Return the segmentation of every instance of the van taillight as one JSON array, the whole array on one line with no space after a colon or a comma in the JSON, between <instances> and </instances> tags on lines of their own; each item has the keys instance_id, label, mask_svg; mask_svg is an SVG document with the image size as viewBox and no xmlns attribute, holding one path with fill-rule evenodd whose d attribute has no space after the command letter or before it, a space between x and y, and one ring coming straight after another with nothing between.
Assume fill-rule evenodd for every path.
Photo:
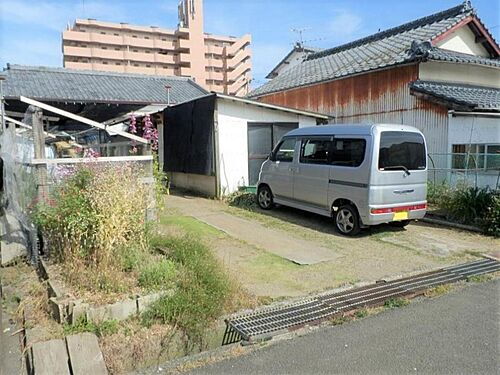
<instances>
[{"instance_id":1,"label":"van taillight","mask_svg":"<svg viewBox=\"0 0 500 375\"><path fill-rule=\"evenodd\" d=\"M377 208L371 209L371 213L374 214L381 214L406 211L419 210L420 210L428 208L426 203L423 204L411 205L407 206L403 206L387 208Z\"/></svg>"}]
</instances>

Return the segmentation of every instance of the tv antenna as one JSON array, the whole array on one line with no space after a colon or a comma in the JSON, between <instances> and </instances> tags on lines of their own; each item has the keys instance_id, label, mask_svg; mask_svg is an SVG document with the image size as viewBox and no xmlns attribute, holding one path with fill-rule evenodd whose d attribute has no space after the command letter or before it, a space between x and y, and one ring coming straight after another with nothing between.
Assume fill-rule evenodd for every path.
<instances>
[{"instance_id":1,"label":"tv antenna","mask_svg":"<svg viewBox=\"0 0 500 375\"><path fill-rule=\"evenodd\" d=\"M304 44L303 37L303 33L306 31L312 29L309 27L305 27L301 28L292 28L291 31L296 33L298 34L298 38L299 40L295 43L301 47L303 47L303 42Z\"/></svg>"}]
</instances>

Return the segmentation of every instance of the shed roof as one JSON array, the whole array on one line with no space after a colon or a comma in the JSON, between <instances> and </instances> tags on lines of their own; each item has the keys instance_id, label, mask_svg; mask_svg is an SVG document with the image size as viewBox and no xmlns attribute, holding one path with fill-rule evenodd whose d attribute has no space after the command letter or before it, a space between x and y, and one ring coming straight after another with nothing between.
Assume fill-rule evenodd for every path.
<instances>
[{"instance_id":1,"label":"shed roof","mask_svg":"<svg viewBox=\"0 0 500 375\"><path fill-rule=\"evenodd\" d=\"M447 102L453 105L469 107L471 109L492 110L496 111L500 110L500 89L496 88L485 87L460 84L437 82L417 80L410 84L410 90L414 93L418 93L426 95L441 101Z\"/></svg>"},{"instance_id":2,"label":"shed roof","mask_svg":"<svg viewBox=\"0 0 500 375\"><path fill-rule=\"evenodd\" d=\"M476 57L468 58L460 54L435 48L428 42L423 42L425 49L419 48L423 41L431 41L457 26L462 22L474 21L475 28L479 30L477 24L481 26L481 32L487 33L486 29L481 24L469 2L467 1L460 5L407 23L340 46L309 55L305 61L292 68L260 87L252 91L248 96L257 97L293 88L331 80L370 71L421 60L426 58L464 63L472 63L498 66L498 60ZM495 44L488 47L492 50L494 56L498 56L499 45L488 35L487 42ZM430 53L425 54L429 49L433 49Z\"/></svg>"},{"instance_id":3,"label":"shed roof","mask_svg":"<svg viewBox=\"0 0 500 375\"><path fill-rule=\"evenodd\" d=\"M25 96L42 101L59 102L117 103L136 104L167 103L166 85L170 86L170 103L178 103L205 95L209 93L190 79L182 77L142 75L58 68L35 66L12 65L8 64L6 69L1 73L5 78L3 85L3 93L7 100Z\"/></svg>"}]
</instances>

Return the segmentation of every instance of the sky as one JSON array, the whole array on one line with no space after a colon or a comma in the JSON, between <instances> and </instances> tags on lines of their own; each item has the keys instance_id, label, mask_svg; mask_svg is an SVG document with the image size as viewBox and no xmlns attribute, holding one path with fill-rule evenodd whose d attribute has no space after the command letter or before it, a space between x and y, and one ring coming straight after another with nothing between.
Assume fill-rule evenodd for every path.
<instances>
[{"instance_id":1,"label":"sky","mask_svg":"<svg viewBox=\"0 0 500 375\"><path fill-rule=\"evenodd\" d=\"M204 0L205 32L217 34L240 36L247 33L252 35L253 88L266 82L265 77L272 69L290 50L299 39L299 33L293 30L302 30L302 39L307 46L330 48L374 33L460 4L460 0L271 0ZM58 0L0 0L0 65L3 69L7 63L31 65L62 66L61 32L77 18L91 18L113 22L126 22L139 25L150 25L173 29L177 26L177 0ZM473 0L472 4L483 22L498 42L500 39L500 0Z\"/></svg>"}]
</instances>

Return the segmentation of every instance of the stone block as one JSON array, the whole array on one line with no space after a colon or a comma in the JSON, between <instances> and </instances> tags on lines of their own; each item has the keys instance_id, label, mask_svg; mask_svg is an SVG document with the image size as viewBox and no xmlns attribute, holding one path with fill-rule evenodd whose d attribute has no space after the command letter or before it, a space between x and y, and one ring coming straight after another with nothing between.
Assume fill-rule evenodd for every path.
<instances>
[{"instance_id":1,"label":"stone block","mask_svg":"<svg viewBox=\"0 0 500 375\"><path fill-rule=\"evenodd\" d=\"M73 375L85 375L89 374L96 375L103 375L108 374L102 353L99 346L97 336L91 333L82 333L82 334L67 336L66 341Z\"/></svg>"},{"instance_id":2,"label":"stone block","mask_svg":"<svg viewBox=\"0 0 500 375\"><path fill-rule=\"evenodd\" d=\"M59 298L51 297L48 302L49 308L49 309L54 320L55 320L59 323L63 323L67 321L67 308L69 301L60 299Z\"/></svg>"},{"instance_id":3,"label":"stone block","mask_svg":"<svg viewBox=\"0 0 500 375\"><path fill-rule=\"evenodd\" d=\"M33 345L32 350L34 375L51 375L55 374L62 375L70 375L69 360L65 342L61 339L49 340L51 341L40 342Z\"/></svg>"},{"instance_id":4,"label":"stone block","mask_svg":"<svg viewBox=\"0 0 500 375\"><path fill-rule=\"evenodd\" d=\"M61 283L56 280L52 279L48 279L47 281L47 285L49 298L52 297L60 298L64 297L66 293L64 288L61 284Z\"/></svg>"},{"instance_id":5,"label":"stone block","mask_svg":"<svg viewBox=\"0 0 500 375\"><path fill-rule=\"evenodd\" d=\"M138 312L141 313L145 311L149 306L164 296L169 296L173 295L174 291L172 290L167 290L169 291L164 291L150 294L142 296L138 296L137 301Z\"/></svg>"},{"instance_id":6,"label":"stone block","mask_svg":"<svg viewBox=\"0 0 500 375\"><path fill-rule=\"evenodd\" d=\"M136 299L129 299L117 302L112 304L91 308L88 309L87 316L89 320L96 323L101 322L107 320L124 320L128 318L133 315L137 314L137 304Z\"/></svg>"},{"instance_id":7,"label":"stone block","mask_svg":"<svg viewBox=\"0 0 500 375\"><path fill-rule=\"evenodd\" d=\"M7 266L15 263L22 259L22 258L27 256L27 250L25 245L15 242L10 242L5 240L1 240L0 244L0 248L1 266Z\"/></svg>"},{"instance_id":8,"label":"stone block","mask_svg":"<svg viewBox=\"0 0 500 375\"><path fill-rule=\"evenodd\" d=\"M70 319L69 319L71 324L75 324L81 317L83 317L87 318L87 312L89 309L89 304L85 303L77 302L73 302L72 306L71 304L69 313Z\"/></svg>"}]
</instances>

